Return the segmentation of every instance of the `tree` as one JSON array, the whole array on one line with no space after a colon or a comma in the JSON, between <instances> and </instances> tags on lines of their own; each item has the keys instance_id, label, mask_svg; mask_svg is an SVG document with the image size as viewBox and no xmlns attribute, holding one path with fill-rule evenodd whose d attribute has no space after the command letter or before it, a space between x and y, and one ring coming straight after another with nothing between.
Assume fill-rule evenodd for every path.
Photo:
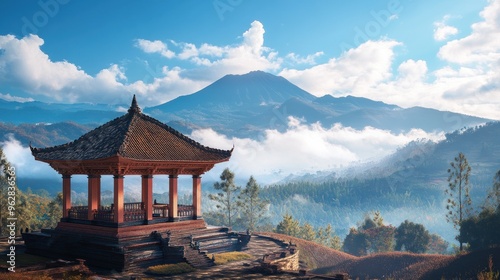
<instances>
[{"instance_id":1,"label":"tree","mask_svg":"<svg viewBox=\"0 0 500 280\"><path fill-rule=\"evenodd\" d=\"M440 236L436 234L431 234L430 238L429 247L428 245L427 253L432 254L447 254L449 246L449 243L446 241Z\"/></svg>"},{"instance_id":2,"label":"tree","mask_svg":"<svg viewBox=\"0 0 500 280\"><path fill-rule=\"evenodd\" d=\"M394 245L394 236L396 228L391 225L382 225L366 230L365 233L368 237L370 243L369 252L371 253L375 253L393 251Z\"/></svg>"},{"instance_id":3,"label":"tree","mask_svg":"<svg viewBox=\"0 0 500 280\"><path fill-rule=\"evenodd\" d=\"M388 225L384 225L383 218L379 210L373 213L373 218L367 214L362 224L358 227L358 231L365 233L369 241L370 245L368 249L368 252L372 253L392 251L394 246L394 237L395 227Z\"/></svg>"},{"instance_id":4,"label":"tree","mask_svg":"<svg viewBox=\"0 0 500 280\"><path fill-rule=\"evenodd\" d=\"M260 191L260 187L257 183L253 176L251 176L245 187L241 192L239 205L240 206L247 229L253 231L260 219L264 216L268 209L269 202L266 200L262 200L259 196Z\"/></svg>"},{"instance_id":5,"label":"tree","mask_svg":"<svg viewBox=\"0 0 500 280\"><path fill-rule=\"evenodd\" d=\"M370 244L367 234L362 231L358 231L356 228L352 227L349 232L344 241L342 249L347 253L357 256L367 255Z\"/></svg>"},{"instance_id":6,"label":"tree","mask_svg":"<svg viewBox=\"0 0 500 280\"><path fill-rule=\"evenodd\" d=\"M493 180L493 185L487 196L485 203L483 208L489 208L493 210L500 208L500 170L495 173Z\"/></svg>"},{"instance_id":7,"label":"tree","mask_svg":"<svg viewBox=\"0 0 500 280\"><path fill-rule=\"evenodd\" d=\"M400 251L404 248L407 251L415 253L423 253L427 251L431 238L429 233L423 225L414 223L406 220L396 229L395 236L396 241L395 250Z\"/></svg>"},{"instance_id":8,"label":"tree","mask_svg":"<svg viewBox=\"0 0 500 280\"><path fill-rule=\"evenodd\" d=\"M238 198L238 192L240 189L234 182L234 173L229 170L229 167L223 170L220 176L221 182L214 183L214 189L220 191L216 194L209 194L209 198L217 203L216 205L217 209L220 209L220 215L222 216L222 220L228 225L226 226L232 227L234 219L235 218L238 205L237 196Z\"/></svg>"},{"instance_id":9,"label":"tree","mask_svg":"<svg viewBox=\"0 0 500 280\"><path fill-rule=\"evenodd\" d=\"M285 234L291 236L298 236L298 235L300 231L300 226L298 221L294 219L291 215L287 214L285 214L282 221L277 225L276 230L277 233Z\"/></svg>"},{"instance_id":10,"label":"tree","mask_svg":"<svg viewBox=\"0 0 500 280\"><path fill-rule=\"evenodd\" d=\"M452 166L448 170L448 188L445 192L448 196L446 210L447 208L446 220L454 225L455 229L459 230L463 219L471 215L472 211L472 202L470 196L469 176L471 171L471 169L464 154L460 152L458 156L453 159L455 160L449 164ZM460 251L463 251L463 242L458 235L457 238L460 245Z\"/></svg>"},{"instance_id":11,"label":"tree","mask_svg":"<svg viewBox=\"0 0 500 280\"><path fill-rule=\"evenodd\" d=\"M310 241L315 241L316 239L316 232L311 224L310 224L306 222L303 226L300 227L300 228L299 236L297 237Z\"/></svg>"},{"instance_id":12,"label":"tree","mask_svg":"<svg viewBox=\"0 0 500 280\"><path fill-rule=\"evenodd\" d=\"M320 227L317 231L316 236L316 241L321 244L328 247L338 250L342 248L341 240L335 233L331 225L329 223L324 229Z\"/></svg>"},{"instance_id":13,"label":"tree","mask_svg":"<svg viewBox=\"0 0 500 280\"><path fill-rule=\"evenodd\" d=\"M495 211L491 209L484 209L479 215L465 219L462 223L460 229L460 240L469 244L471 250L482 249L500 245L500 208Z\"/></svg>"}]
</instances>

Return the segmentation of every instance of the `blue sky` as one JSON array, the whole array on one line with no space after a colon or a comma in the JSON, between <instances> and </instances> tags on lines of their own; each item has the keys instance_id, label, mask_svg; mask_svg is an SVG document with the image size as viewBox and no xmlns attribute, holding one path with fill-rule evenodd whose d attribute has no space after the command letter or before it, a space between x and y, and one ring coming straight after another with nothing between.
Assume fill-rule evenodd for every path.
<instances>
[{"instance_id":1,"label":"blue sky","mask_svg":"<svg viewBox=\"0 0 500 280\"><path fill-rule=\"evenodd\" d=\"M500 41L500 1L418 1L412 0L356 1L270 1L251 0L169 1L103 1L41 0L37 1L0 1L0 98L20 101L35 100L66 103L85 102L127 104L132 94L137 94L143 106L151 106L166 102L178 96L193 93L227 74L241 74L254 70L262 70L282 76L315 95L331 94L335 96L356 95L408 107L421 106L453 111L500 120Z\"/></svg>"}]
</instances>

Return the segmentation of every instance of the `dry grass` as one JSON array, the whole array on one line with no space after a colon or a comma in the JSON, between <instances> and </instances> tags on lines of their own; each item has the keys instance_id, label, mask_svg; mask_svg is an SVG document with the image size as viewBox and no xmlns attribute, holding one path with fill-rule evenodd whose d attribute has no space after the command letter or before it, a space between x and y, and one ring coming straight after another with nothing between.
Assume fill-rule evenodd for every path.
<instances>
[{"instance_id":1,"label":"dry grass","mask_svg":"<svg viewBox=\"0 0 500 280\"><path fill-rule=\"evenodd\" d=\"M214 254L215 262L216 265L220 265L225 264L231 262L243 260L252 258L252 256L246 253L238 252L226 252L224 253Z\"/></svg>"},{"instance_id":2,"label":"dry grass","mask_svg":"<svg viewBox=\"0 0 500 280\"><path fill-rule=\"evenodd\" d=\"M281 234L266 232L262 232L257 234L268 236L275 239L283 241L287 243L290 241L294 244L296 244L299 250L299 258L303 264L303 268L309 269L313 269L321 267L337 265L344 262L357 259L357 257L351 255L340 251L323 246L314 242L301 239Z\"/></svg>"},{"instance_id":3,"label":"dry grass","mask_svg":"<svg viewBox=\"0 0 500 280\"><path fill-rule=\"evenodd\" d=\"M427 270L431 264L432 266L445 263L453 258L452 256L434 255L416 254L397 252L392 252L390 253L383 253L362 257L356 260L348 261L336 266L319 269L318 268L317 273L347 272L351 277L355 278L359 277L360 279L371 278L419 279ZM409 273L410 277L406 278Z\"/></svg>"},{"instance_id":4,"label":"dry grass","mask_svg":"<svg viewBox=\"0 0 500 280\"><path fill-rule=\"evenodd\" d=\"M363 257L347 261L333 266L323 267L314 271L315 273L328 274L338 272L346 272L354 279L371 279L375 278L382 279L390 278L395 279L476 279L480 273L487 275L489 271L497 272L500 266L500 248L487 249L489 250L478 251L456 256L403 253L401 252L381 253ZM493 261L489 266L489 257L491 254ZM493 263L496 259L497 263Z\"/></svg>"},{"instance_id":5,"label":"dry grass","mask_svg":"<svg viewBox=\"0 0 500 280\"><path fill-rule=\"evenodd\" d=\"M463 254L456 256L432 254L417 254L401 252L394 252L375 254L363 257L357 257L308 241L285 235L265 232L259 234L283 241L287 243L290 241L296 245L300 251L300 259L306 269L313 269L313 273L323 274L348 273L352 279L446 279L477 279L484 276L488 279L498 280L498 274L500 270L500 248L495 248Z\"/></svg>"},{"instance_id":6,"label":"dry grass","mask_svg":"<svg viewBox=\"0 0 500 280\"><path fill-rule=\"evenodd\" d=\"M146 270L146 273L156 275L168 276L173 275L181 274L195 271L195 268L186 263L178 263L176 264L172 264L158 265L150 267Z\"/></svg>"}]
</instances>

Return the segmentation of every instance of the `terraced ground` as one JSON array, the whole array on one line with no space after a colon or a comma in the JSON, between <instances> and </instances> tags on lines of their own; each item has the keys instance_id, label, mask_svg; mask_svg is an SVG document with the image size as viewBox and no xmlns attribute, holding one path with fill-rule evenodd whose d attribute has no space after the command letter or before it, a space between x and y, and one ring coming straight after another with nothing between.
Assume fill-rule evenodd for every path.
<instances>
[{"instance_id":1,"label":"terraced ground","mask_svg":"<svg viewBox=\"0 0 500 280\"><path fill-rule=\"evenodd\" d=\"M173 277L164 277L164 279L305 279L297 274L266 275L253 268L258 267L263 255L281 250L287 243L291 242L295 244L300 251L301 268L310 270L314 274L330 275L341 272L348 273L352 279L457 279L477 279L478 273L488 271L488 261L491 255L493 262L493 271L500 271L500 248L493 248L464 254L456 256L442 255L414 254L398 252L384 253L361 257L357 257L304 240L284 235L272 233L259 233L254 235L244 252L253 255L252 259L200 269L194 272ZM144 274L143 270L122 273L91 269L99 277L95 279L127 279L154 278L149 275ZM6 242L0 242L0 258L4 264ZM22 257L22 245L19 245L18 258L32 261L36 261L32 256ZM320 279L320 278L312 276L307 279ZM41 257L38 261L47 261ZM163 279L157 277L153 279Z\"/></svg>"}]
</instances>

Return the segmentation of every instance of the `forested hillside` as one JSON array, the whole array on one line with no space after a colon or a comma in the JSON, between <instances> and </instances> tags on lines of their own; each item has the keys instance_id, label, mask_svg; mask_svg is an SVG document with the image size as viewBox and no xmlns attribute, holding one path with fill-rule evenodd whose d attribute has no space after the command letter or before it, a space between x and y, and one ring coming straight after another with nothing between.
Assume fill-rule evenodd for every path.
<instances>
[{"instance_id":1,"label":"forested hillside","mask_svg":"<svg viewBox=\"0 0 500 280\"><path fill-rule=\"evenodd\" d=\"M262 191L262 195L270 200L270 211L275 224L287 212L300 221L307 221L315 226L329 223L333 225L337 233L343 234L367 213L379 210L390 223L397 224L407 219L424 224L431 231L441 235L451 242L456 234L445 220L445 196L444 192L447 187L447 170L451 161L461 152L465 154L472 169L470 180L471 184L471 197L475 208L479 209L492 185L494 175L500 168L500 141L496 141L500 133L500 122L494 122L483 126L454 132L446 135L446 140L436 144L427 142L411 143L394 154L379 162L359 168L354 168L344 178L336 174L324 175L318 180L311 180L312 175L307 177L307 181L294 181L266 187Z\"/></svg>"}]
</instances>

